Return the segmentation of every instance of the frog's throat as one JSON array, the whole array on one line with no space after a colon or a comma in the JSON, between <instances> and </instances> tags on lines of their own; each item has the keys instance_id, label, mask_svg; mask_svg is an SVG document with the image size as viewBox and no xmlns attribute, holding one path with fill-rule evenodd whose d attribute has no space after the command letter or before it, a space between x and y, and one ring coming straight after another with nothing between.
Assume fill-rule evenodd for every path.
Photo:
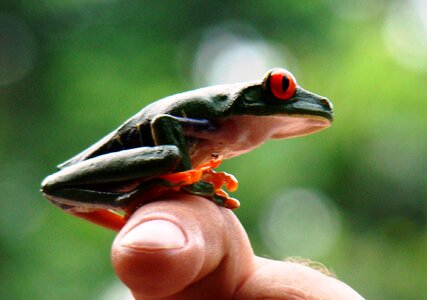
<instances>
[{"instance_id":1,"label":"frog's throat","mask_svg":"<svg viewBox=\"0 0 427 300\"><path fill-rule=\"evenodd\" d=\"M218 121L219 131L202 133L197 136L198 142L193 145L195 146L190 148L190 154L193 165L197 165L202 162L207 161L212 153L218 153L222 155L225 160L251 151L270 139L280 139L296 137L308 135L324 129L331 125L331 120L320 116L297 114L295 115L255 116L242 115L223 118Z\"/></svg>"}]
</instances>

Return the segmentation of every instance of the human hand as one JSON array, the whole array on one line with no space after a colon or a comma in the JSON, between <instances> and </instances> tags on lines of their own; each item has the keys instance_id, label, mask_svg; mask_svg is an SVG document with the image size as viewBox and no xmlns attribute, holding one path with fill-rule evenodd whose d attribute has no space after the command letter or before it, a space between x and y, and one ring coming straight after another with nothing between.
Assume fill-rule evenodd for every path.
<instances>
[{"instance_id":1,"label":"human hand","mask_svg":"<svg viewBox=\"0 0 427 300\"><path fill-rule=\"evenodd\" d=\"M276 261L255 256L247 236L242 226L232 211L218 206L202 197L188 194L180 194L147 204L136 211L115 239L112 250L112 258L114 267L118 276L131 290L136 300L149 299L232 299L236 300L251 299L290 299L295 300L312 299L342 299L349 300L364 299L351 288L342 282L304 265L292 262Z\"/></svg>"}]
</instances>

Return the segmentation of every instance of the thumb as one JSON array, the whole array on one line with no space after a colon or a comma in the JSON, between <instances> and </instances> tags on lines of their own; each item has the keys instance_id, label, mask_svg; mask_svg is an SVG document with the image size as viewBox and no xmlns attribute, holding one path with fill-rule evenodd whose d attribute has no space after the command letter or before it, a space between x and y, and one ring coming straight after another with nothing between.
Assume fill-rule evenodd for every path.
<instances>
[{"instance_id":1,"label":"thumb","mask_svg":"<svg viewBox=\"0 0 427 300\"><path fill-rule=\"evenodd\" d=\"M116 238L113 245L112 254L113 264L119 277L132 291L136 299L173 297L173 299L230 299L237 287L247 275L252 265L253 254L246 235L237 219L231 211L220 207L205 199L194 195L181 194L173 196L174 200L165 199L147 204L138 210L132 217Z\"/></svg>"}]
</instances>

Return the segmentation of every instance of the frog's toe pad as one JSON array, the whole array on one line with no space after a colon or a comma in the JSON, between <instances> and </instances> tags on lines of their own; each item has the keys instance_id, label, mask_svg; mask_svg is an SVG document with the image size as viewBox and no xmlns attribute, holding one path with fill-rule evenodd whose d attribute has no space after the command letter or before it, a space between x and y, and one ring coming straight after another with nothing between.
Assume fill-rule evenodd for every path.
<instances>
[{"instance_id":1,"label":"frog's toe pad","mask_svg":"<svg viewBox=\"0 0 427 300\"><path fill-rule=\"evenodd\" d=\"M218 204L224 207L231 209L235 209L239 207L240 206L240 202L236 199L229 196L226 192L221 189L215 189L214 191L214 195L212 198L213 201Z\"/></svg>"},{"instance_id":2,"label":"frog's toe pad","mask_svg":"<svg viewBox=\"0 0 427 300\"><path fill-rule=\"evenodd\" d=\"M240 207L240 203L237 199L229 197L225 200L225 201L223 205L225 207L229 209L238 209L236 208Z\"/></svg>"}]
</instances>

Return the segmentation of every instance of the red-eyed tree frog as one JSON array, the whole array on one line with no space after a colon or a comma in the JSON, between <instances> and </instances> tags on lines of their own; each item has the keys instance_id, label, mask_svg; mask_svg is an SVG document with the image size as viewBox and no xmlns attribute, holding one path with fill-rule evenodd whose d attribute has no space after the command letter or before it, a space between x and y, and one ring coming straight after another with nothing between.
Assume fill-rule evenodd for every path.
<instances>
[{"instance_id":1,"label":"red-eyed tree frog","mask_svg":"<svg viewBox=\"0 0 427 300\"><path fill-rule=\"evenodd\" d=\"M261 80L250 82L213 86L170 96L157 101L147 106L114 131L84 151L58 166L59 171L47 177L42 183L42 191L47 199L67 212L108 228L119 230L124 224L128 216L141 205L169 192L182 191L202 196L222 206L233 209L239 206L239 202L229 196L222 188L224 186L230 191L237 189L237 181L231 174L213 171L222 161L251 151L269 139L280 139L308 135L330 126L333 118L332 104L325 98L304 90L297 83L293 75L287 70L277 68L269 71ZM113 211L125 212L119 214Z\"/></svg>"}]
</instances>

